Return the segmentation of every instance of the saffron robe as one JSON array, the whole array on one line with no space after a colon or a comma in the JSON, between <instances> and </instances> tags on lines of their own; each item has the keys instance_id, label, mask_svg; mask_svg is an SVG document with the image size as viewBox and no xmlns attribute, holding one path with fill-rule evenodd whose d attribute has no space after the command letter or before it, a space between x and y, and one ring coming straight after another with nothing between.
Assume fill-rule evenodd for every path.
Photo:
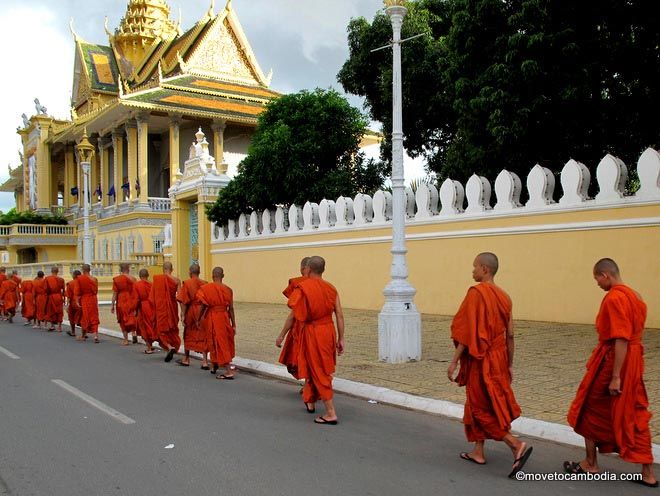
<instances>
[{"instance_id":1,"label":"saffron robe","mask_svg":"<svg viewBox=\"0 0 660 496\"><path fill-rule=\"evenodd\" d=\"M287 367L288 372L296 379L301 379L298 364L302 350L302 338L301 334L302 328L302 323L294 318L293 326L288 332L279 357L278 361ZM302 276L290 279L287 287L282 292L287 299L291 296L296 285L307 278Z\"/></svg>"},{"instance_id":2,"label":"saffron robe","mask_svg":"<svg viewBox=\"0 0 660 496\"><path fill-rule=\"evenodd\" d=\"M0 286L6 279L7 281L7 277L5 273L0 273ZM1 299L0 301L0 313L4 313L4 303L1 302Z\"/></svg>"},{"instance_id":3,"label":"saffron robe","mask_svg":"<svg viewBox=\"0 0 660 496\"><path fill-rule=\"evenodd\" d=\"M136 303L136 297L134 293L134 288L135 280L131 277L125 274L121 274L113 278L112 292L117 294L116 301L116 308L115 310L117 321L120 325L121 330L125 332L134 332L136 325L135 311Z\"/></svg>"},{"instance_id":4,"label":"saffron robe","mask_svg":"<svg viewBox=\"0 0 660 496\"><path fill-rule=\"evenodd\" d=\"M203 353L207 352L208 342L205 329L197 325L197 319L200 310L201 304L197 297L197 292L207 282L196 277L187 280L183 282L177 293L177 301L186 306L186 310L183 316L184 328L184 349Z\"/></svg>"},{"instance_id":5,"label":"saffron robe","mask_svg":"<svg viewBox=\"0 0 660 496\"><path fill-rule=\"evenodd\" d=\"M298 364L298 376L307 379L303 392L303 402L311 403L321 400L329 400L333 398L332 379L336 366L336 349L337 339L335 326L332 317L335 307L337 296L337 290L329 283L319 278L306 278L296 285L288 300L288 306L293 310L295 320L300 321L302 341L302 351Z\"/></svg>"},{"instance_id":6,"label":"saffron robe","mask_svg":"<svg viewBox=\"0 0 660 496\"><path fill-rule=\"evenodd\" d=\"M35 297L36 315L36 320L41 322L46 321L47 317L47 302L48 298L46 290L45 279L43 278L37 278L33 280L33 288Z\"/></svg>"},{"instance_id":7,"label":"saffron robe","mask_svg":"<svg viewBox=\"0 0 660 496\"><path fill-rule=\"evenodd\" d=\"M178 324L179 320L176 296L178 285L177 280L170 276L165 274L154 275L151 291L149 298L154 308L155 314L155 330L158 336L158 340L160 344L178 351L181 344Z\"/></svg>"},{"instance_id":8,"label":"saffron robe","mask_svg":"<svg viewBox=\"0 0 660 496\"><path fill-rule=\"evenodd\" d=\"M81 313L80 325L84 333L94 333L98 332L99 320L99 314L97 294L98 292L98 281L94 278L84 273L76 278L77 284L74 288L74 297L80 301Z\"/></svg>"},{"instance_id":9,"label":"saffron robe","mask_svg":"<svg viewBox=\"0 0 660 496\"><path fill-rule=\"evenodd\" d=\"M75 289L78 284L77 279L74 279L66 284L65 296L68 303L67 313L68 315L68 319L72 328L77 325L80 325L81 315L81 309L75 297Z\"/></svg>"},{"instance_id":10,"label":"saffron robe","mask_svg":"<svg viewBox=\"0 0 660 496\"><path fill-rule=\"evenodd\" d=\"M520 416L521 409L515 398L511 385L511 381L506 334L510 322L512 306L511 301L505 291L493 284L487 283L480 283L469 288L466 296L453 320L451 327L451 337L456 345L461 344L467 348L460 358L460 368L457 380L458 384L466 387L466 399L463 419L466 436L470 443L487 439L501 440L510 430L512 421Z\"/></svg>"},{"instance_id":11,"label":"saffron robe","mask_svg":"<svg viewBox=\"0 0 660 496\"><path fill-rule=\"evenodd\" d=\"M202 286L198 291L196 296L200 304L207 307L206 312L202 320L201 324L207 335L211 362L218 365L225 365L230 363L235 355L235 331L231 324L230 317L228 312L233 303L233 292L229 287L221 283L214 282Z\"/></svg>"},{"instance_id":12,"label":"saffron robe","mask_svg":"<svg viewBox=\"0 0 660 496\"><path fill-rule=\"evenodd\" d=\"M603 299L596 320L599 341L587 363L587 370L568 413L568 422L577 433L596 442L601 453L618 452L621 458L627 462L650 465L653 461L649 423L651 415L643 377L644 371L644 350L642 340L647 311L646 305L632 289L622 284L612 286ZM614 396L609 395L609 385L612 377L615 355L614 346L616 338L628 341L626 357L620 372L621 384L621 394Z\"/></svg>"},{"instance_id":13,"label":"saffron robe","mask_svg":"<svg viewBox=\"0 0 660 496\"><path fill-rule=\"evenodd\" d=\"M36 314L35 297L33 290L33 281L29 280L21 281L22 303L21 313L23 318L27 320L31 320L35 318Z\"/></svg>"},{"instance_id":14,"label":"saffron robe","mask_svg":"<svg viewBox=\"0 0 660 496\"><path fill-rule=\"evenodd\" d=\"M136 323L137 327L137 332L149 345L158 339L158 335L155 331L155 313L153 305L149 298L152 286L150 282L146 280L139 280L134 284L137 301L136 311L137 315Z\"/></svg>"},{"instance_id":15,"label":"saffron robe","mask_svg":"<svg viewBox=\"0 0 660 496\"><path fill-rule=\"evenodd\" d=\"M3 301L4 309L7 313L15 314L17 305L19 298L18 289L19 285L16 279L10 277L4 280L0 285L0 301Z\"/></svg>"},{"instance_id":16,"label":"saffron robe","mask_svg":"<svg viewBox=\"0 0 660 496\"><path fill-rule=\"evenodd\" d=\"M62 323L64 310L64 299L63 295L65 288L65 282L63 278L54 275L50 275L44 278L46 288L46 292L48 296L46 310L47 315L45 320L52 323Z\"/></svg>"}]
</instances>

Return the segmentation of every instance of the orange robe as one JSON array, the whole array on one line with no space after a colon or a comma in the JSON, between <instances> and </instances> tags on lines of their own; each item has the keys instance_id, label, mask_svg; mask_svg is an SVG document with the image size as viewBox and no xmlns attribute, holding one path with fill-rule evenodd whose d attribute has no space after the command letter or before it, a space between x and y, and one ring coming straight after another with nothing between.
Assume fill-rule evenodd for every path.
<instances>
[{"instance_id":1,"label":"orange robe","mask_svg":"<svg viewBox=\"0 0 660 496\"><path fill-rule=\"evenodd\" d=\"M13 278L8 278L3 281L0 285L0 299L3 303L5 312L15 314L17 304L19 299L18 288L18 282Z\"/></svg>"},{"instance_id":2,"label":"orange robe","mask_svg":"<svg viewBox=\"0 0 660 496\"><path fill-rule=\"evenodd\" d=\"M300 379L298 367L299 357L302 352L302 338L301 334L302 328L302 323L294 319L293 327L289 330L284 343L278 361L287 367L288 372L296 379ZM291 296L296 285L307 278L303 276L289 279L288 286L282 292L287 299Z\"/></svg>"},{"instance_id":3,"label":"orange robe","mask_svg":"<svg viewBox=\"0 0 660 496\"><path fill-rule=\"evenodd\" d=\"M0 273L0 286L6 279L7 281L7 277L5 273ZM0 303L0 313L4 313L4 303Z\"/></svg>"},{"instance_id":4,"label":"orange robe","mask_svg":"<svg viewBox=\"0 0 660 496\"><path fill-rule=\"evenodd\" d=\"M184 349L203 353L207 352L208 341L205 328L197 326L197 318L200 310L201 304L197 297L197 292L207 282L198 278L192 278L183 282L177 293L177 300L186 306L186 312L183 317L184 323Z\"/></svg>"},{"instance_id":5,"label":"orange robe","mask_svg":"<svg viewBox=\"0 0 660 496\"><path fill-rule=\"evenodd\" d=\"M303 402L312 403L321 400L329 400L333 398L332 379L336 366L336 347L337 339L335 326L332 317L337 297L337 290L329 283L319 278L306 278L296 285L288 300L288 306L293 310L295 319L300 322L302 341L302 352L298 362L298 376L307 379L303 392Z\"/></svg>"},{"instance_id":6,"label":"orange robe","mask_svg":"<svg viewBox=\"0 0 660 496\"><path fill-rule=\"evenodd\" d=\"M460 359L460 370L457 380L459 385L466 386L466 400L463 419L466 436L470 443L487 439L501 440L510 430L512 421L520 416L521 410L515 398L511 385L506 334L511 316L512 305L509 297L501 288L489 283L480 283L470 288L451 325L451 336L455 343L464 345L466 349Z\"/></svg>"},{"instance_id":7,"label":"orange robe","mask_svg":"<svg viewBox=\"0 0 660 496\"><path fill-rule=\"evenodd\" d=\"M97 294L98 292L98 281L94 278L84 273L76 278L77 284L74 288L74 297L80 299L81 314L80 325L84 333L94 333L98 332L99 320L99 314Z\"/></svg>"},{"instance_id":8,"label":"orange robe","mask_svg":"<svg viewBox=\"0 0 660 496\"><path fill-rule=\"evenodd\" d=\"M121 274L113 278L112 292L117 294L116 305L116 317L122 331L127 332L134 332L136 325L135 311L136 303L136 299L134 291L135 280L131 277L125 274Z\"/></svg>"},{"instance_id":9,"label":"orange robe","mask_svg":"<svg viewBox=\"0 0 660 496\"><path fill-rule=\"evenodd\" d=\"M36 314L35 298L33 285L33 281L29 280L21 281L22 303L21 313L23 318L27 320L31 320L35 318Z\"/></svg>"},{"instance_id":10,"label":"orange robe","mask_svg":"<svg viewBox=\"0 0 660 496\"><path fill-rule=\"evenodd\" d=\"M80 324L81 318L81 309L75 297L75 293L78 282L76 278L66 284L66 298L68 302L68 310L67 308L68 319L72 327Z\"/></svg>"},{"instance_id":11,"label":"orange robe","mask_svg":"<svg viewBox=\"0 0 660 496\"><path fill-rule=\"evenodd\" d=\"M43 278L37 278L33 280L33 286L35 298L36 312L36 321L46 321L47 317L47 302L48 298L46 290L45 279Z\"/></svg>"},{"instance_id":12,"label":"orange robe","mask_svg":"<svg viewBox=\"0 0 660 496\"><path fill-rule=\"evenodd\" d=\"M158 339L158 335L155 330L155 314L154 307L149 298L152 286L151 282L144 280L139 280L134 284L137 300L137 317L136 321L137 327L137 332L149 345Z\"/></svg>"},{"instance_id":13,"label":"orange robe","mask_svg":"<svg viewBox=\"0 0 660 496\"><path fill-rule=\"evenodd\" d=\"M230 317L228 311L233 302L233 293L230 287L223 284L215 282L203 285L198 291L196 296L200 304L208 307L201 324L208 338L208 348L212 364L223 365L230 363L235 355L235 332L231 324Z\"/></svg>"},{"instance_id":14,"label":"orange robe","mask_svg":"<svg viewBox=\"0 0 660 496\"><path fill-rule=\"evenodd\" d=\"M596 442L601 453L617 452L624 461L640 464L653 464L649 421L652 414L648 411L649 403L643 378L644 364L642 339L647 312L647 306L631 288L621 284L612 287L603 299L596 320L599 341L587 364L587 370L568 413L568 422L577 433ZM609 389L614 363L614 345L616 338L628 341L626 357L621 370L621 395L610 396Z\"/></svg>"},{"instance_id":15,"label":"orange robe","mask_svg":"<svg viewBox=\"0 0 660 496\"><path fill-rule=\"evenodd\" d=\"M178 285L175 279L168 275L164 274L154 275L151 291L149 298L155 310L155 330L158 336L159 343L177 351L181 345L181 341L178 324L179 320L176 296Z\"/></svg>"},{"instance_id":16,"label":"orange robe","mask_svg":"<svg viewBox=\"0 0 660 496\"><path fill-rule=\"evenodd\" d=\"M60 276L50 275L44 278L46 288L46 292L48 296L46 310L46 321L60 324L63 320L63 308L64 302L63 293L65 289L65 282Z\"/></svg>"}]
</instances>

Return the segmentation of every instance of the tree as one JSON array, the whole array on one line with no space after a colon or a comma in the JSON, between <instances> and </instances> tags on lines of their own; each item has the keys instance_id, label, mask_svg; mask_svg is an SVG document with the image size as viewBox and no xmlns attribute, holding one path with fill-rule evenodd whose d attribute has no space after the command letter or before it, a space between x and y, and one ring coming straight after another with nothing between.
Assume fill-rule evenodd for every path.
<instances>
[{"instance_id":1,"label":"tree","mask_svg":"<svg viewBox=\"0 0 660 496\"><path fill-rule=\"evenodd\" d=\"M45 224L58 225L67 225L68 223L64 217L55 215L45 215L37 214L31 211L17 212L14 207L5 213L0 212L0 225L27 224L37 224L41 225Z\"/></svg>"},{"instance_id":2,"label":"tree","mask_svg":"<svg viewBox=\"0 0 660 496\"><path fill-rule=\"evenodd\" d=\"M239 166L237 175L220 193L217 200L207 211L208 219L222 224L252 210L271 209L278 205L288 206L292 204L302 205L307 201L319 201L324 198L334 199L340 196L353 196L360 192L372 193L383 183L386 164L366 159L359 149L359 143L367 128L367 119L343 97L333 90L316 89L283 96L269 103L259 118L257 129L248 150L248 155Z\"/></svg>"},{"instance_id":3,"label":"tree","mask_svg":"<svg viewBox=\"0 0 660 496\"><path fill-rule=\"evenodd\" d=\"M404 37L426 31L431 35L403 44L404 118L405 145L411 155L425 155L431 171L463 181L475 171L492 179L503 167L524 177L536 162L556 170L571 157L583 162L593 171L604 153L614 153L630 164L646 146L658 146L660 139L655 111L660 105L660 31L657 27L660 17L652 2L641 0L587 0L572 3L558 0L420 0L411 4L403 28ZM352 20L348 28L350 56L337 76L346 91L364 96L372 117L390 129L389 106L392 94L386 84L391 77L391 59L368 52L384 43L391 30L383 12L377 14L371 24L363 19Z\"/></svg>"}]
</instances>

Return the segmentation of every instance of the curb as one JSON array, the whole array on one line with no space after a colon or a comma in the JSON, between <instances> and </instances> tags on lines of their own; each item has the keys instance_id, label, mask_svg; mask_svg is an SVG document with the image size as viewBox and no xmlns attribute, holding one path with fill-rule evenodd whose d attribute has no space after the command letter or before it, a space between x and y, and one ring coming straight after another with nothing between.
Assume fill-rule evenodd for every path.
<instances>
[{"instance_id":1,"label":"curb","mask_svg":"<svg viewBox=\"0 0 660 496\"><path fill-rule=\"evenodd\" d=\"M462 420L463 416L463 405L437 399L413 395L386 388L339 378L333 378L333 390L349 395L369 400L374 400L380 403L431 414L443 416L448 418ZM519 434L573 446L584 447L584 439L568 426L525 417L521 417L512 422L512 430ZM235 357L232 363L242 370L287 381L291 383L300 384L300 381L296 380L287 372L286 367L256 360ZM99 327L99 333L121 339L123 336L121 332ZM652 451L656 463L660 458L660 444L652 444ZM192 352L191 356L199 357L198 353Z\"/></svg>"}]
</instances>

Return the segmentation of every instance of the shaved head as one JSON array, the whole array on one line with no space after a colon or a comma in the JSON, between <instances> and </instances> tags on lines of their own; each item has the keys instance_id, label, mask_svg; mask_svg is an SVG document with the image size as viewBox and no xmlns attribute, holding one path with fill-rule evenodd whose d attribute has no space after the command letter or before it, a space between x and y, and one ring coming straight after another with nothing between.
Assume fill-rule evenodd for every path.
<instances>
[{"instance_id":1,"label":"shaved head","mask_svg":"<svg viewBox=\"0 0 660 496\"><path fill-rule=\"evenodd\" d=\"M121 263L120 266L120 272L123 273L128 273L130 270L130 265L127 263Z\"/></svg>"},{"instance_id":2,"label":"shaved head","mask_svg":"<svg viewBox=\"0 0 660 496\"><path fill-rule=\"evenodd\" d=\"M168 273L173 271L173 267L171 262L167 261L163 263L163 271Z\"/></svg>"},{"instance_id":3,"label":"shaved head","mask_svg":"<svg viewBox=\"0 0 660 496\"><path fill-rule=\"evenodd\" d=\"M189 273L192 277L192 275L196 275L199 276L200 272L200 266L197 264L192 264L189 268Z\"/></svg>"},{"instance_id":4,"label":"shaved head","mask_svg":"<svg viewBox=\"0 0 660 496\"><path fill-rule=\"evenodd\" d=\"M476 257L480 264L485 266L489 269L490 273L494 276L497 272L499 267L499 263L498 258L494 253L488 252L482 252Z\"/></svg>"},{"instance_id":5,"label":"shaved head","mask_svg":"<svg viewBox=\"0 0 660 496\"><path fill-rule=\"evenodd\" d=\"M595 265L593 270L594 274L608 274L612 276L619 277L620 273L619 268L615 261L610 258L601 258Z\"/></svg>"},{"instance_id":6,"label":"shaved head","mask_svg":"<svg viewBox=\"0 0 660 496\"><path fill-rule=\"evenodd\" d=\"M11 274L14 275L18 275L18 271L16 270L12 270Z\"/></svg>"},{"instance_id":7,"label":"shaved head","mask_svg":"<svg viewBox=\"0 0 660 496\"><path fill-rule=\"evenodd\" d=\"M59 270L60 269L56 266L53 266L51 269L51 273L54 274L58 274Z\"/></svg>"},{"instance_id":8,"label":"shaved head","mask_svg":"<svg viewBox=\"0 0 660 496\"><path fill-rule=\"evenodd\" d=\"M81 271L77 269L72 272L72 275L74 279L81 275Z\"/></svg>"},{"instance_id":9,"label":"shaved head","mask_svg":"<svg viewBox=\"0 0 660 496\"><path fill-rule=\"evenodd\" d=\"M324 273L325 267L325 261L322 257L318 256L313 256L309 258L308 265L310 272L320 275Z\"/></svg>"},{"instance_id":10,"label":"shaved head","mask_svg":"<svg viewBox=\"0 0 660 496\"><path fill-rule=\"evenodd\" d=\"M0 267L0 273L4 273L6 272L6 268L4 267Z\"/></svg>"},{"instance_id":11,"label":"shaved head","mask_svg":"<svg viewBox=\"0 0 660 496\"><path fill-rule=\"evenodd\" d=\"M43 278L44 276L44 272L40 270L37 273L37 278Z\"/></svg>"},{"instance_id":12,"label":"shaved head","mask_svg":"<svg viewBox=\"0 0 660 496\"><path fill-rule=\"evenodd\" d=\"M87 273L87 274L91 272L91 268L89 264L83 264L81 268L83 273Z\"/></svg>"},{"instance_id":13,"label":"shaved head","mask_svg":"<svg viewBox=\"0 0 660 496\"><path fill-rule=\"evenodd\" d=\"M147 279L149 276L148 270L144 268L139 271L139 277L142 279Z\"/></svg>"},{"instance_id":14,"label":"shaved head","mask_svg":"<svg viewBox=\"0 0 660 496\"><path fill-rule=\"evenodd\" d=\"M300 265L301 269L306 267L310 264L309 263L311 257L305 257L301 260Z\"/></svg>"},{"instance_id":15,"label":"shaved head","mask_svg":"<svg viewBox=\"0 0 660 496\"><path fill-rule=\"evenodd\" d=\"M222 280L224 277L224 271L222 267L214 267L212 272L212 276L213 280Z\"/></svg>"}]
</instances>

